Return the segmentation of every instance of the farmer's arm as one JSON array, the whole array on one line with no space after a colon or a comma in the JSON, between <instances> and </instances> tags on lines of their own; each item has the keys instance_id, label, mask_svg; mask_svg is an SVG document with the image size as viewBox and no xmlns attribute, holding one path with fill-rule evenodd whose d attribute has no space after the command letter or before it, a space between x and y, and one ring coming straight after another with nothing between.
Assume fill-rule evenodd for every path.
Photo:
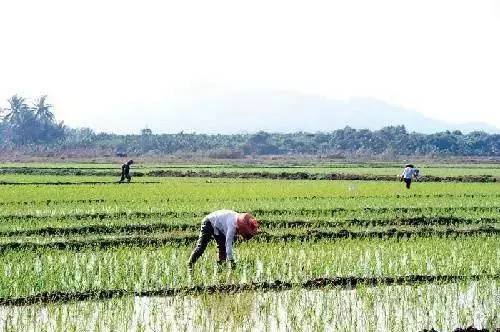
<instances>
[{"instance_id":1,"label":"farmer's arm","mask_svg":"<svg viewBox=\"0 0 500 332\"><path fill-rule=\"evenodd\" d=\"M232 228L229 228L226 234L226 239L225 243L226 249L226 256L228 261L232 261L234 260L233 253L233 243L236 232L236 228L234 227L230 227Z\"/></svg>"}]
</instances>

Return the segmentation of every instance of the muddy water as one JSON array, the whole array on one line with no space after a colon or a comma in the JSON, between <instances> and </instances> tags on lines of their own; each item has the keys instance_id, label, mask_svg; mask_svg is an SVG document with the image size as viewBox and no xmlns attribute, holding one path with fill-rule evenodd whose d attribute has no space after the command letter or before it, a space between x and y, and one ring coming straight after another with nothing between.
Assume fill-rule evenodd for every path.
<instances>
[{"instance_id":1,"label":"muddy water","mask_svg":"<svg viewBox=\"0 0 500 332\"><path fill-rule=\"evenodd\" d=\"M232 294L162 297L132 297L93 302L89 301L60 304L35 305L20 307L0 307L0 331L38 330L59 331L75 330L82 331L98 330L103 331L152 331L219 330L288 331L292 330L361 331L416 331L433 327L440 331L449 331L455 328L473 325L478 328L500 328L500 280L484 280L471 282L440 284L436 283L406 286L359 287L355 289L331 289L311 290L297 289L278 292L247 292Z\"/></svg>"}]
</instances>

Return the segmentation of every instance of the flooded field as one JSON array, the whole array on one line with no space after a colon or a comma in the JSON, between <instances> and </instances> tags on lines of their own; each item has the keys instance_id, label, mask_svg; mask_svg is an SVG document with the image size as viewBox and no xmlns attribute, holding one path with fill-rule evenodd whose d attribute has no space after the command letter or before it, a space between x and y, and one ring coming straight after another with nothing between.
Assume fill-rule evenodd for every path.
<instances>
[{"instance_id":1,"label":"flooded field","mask_svg":"<svg viewBox=\"0 0 500 332\"><path fill-rule=\"evenodd\" d=\"M500 327L500 245L500 185L495 182L416 182L409 191L399 181L356 181L205 178L145 177L130 185L87 181L85 176L8 174L4 179L24 185L2 183L0 194L0 331L266 331L420 331L427 330L449 331L470 326L492 330ZM235 243L235 269L216 265L215 245L211 244L190 274L186 263L198 237L201 219L208 213L221 208L252 212L261 222L262 232L250 241Z\"/></svg>"},{"instance_id":2,"label":"flooded field","mask_svg":"<svg viewBox=\"0 0 500 332\"><path fill-rule=\"evenodd\" d=\"M361 286L351 289L342 287L312 290L296 289L283 291L222 293L160 297L126 297L100 301L87 301L68 303L41 304L26 306L0 306L0 331L12 331L22 326L24 330L56 331L60 330L89 331L150 331L225 330L286 331L290 330L365 331L414 331L433 328L439 331L451 331L458 326L473 326L477 328L492 328L500 324L500 305L499 280L486 280L455 283L433 283L413 285L383 285L375 287Z\"/></svg>"}]
</instances>

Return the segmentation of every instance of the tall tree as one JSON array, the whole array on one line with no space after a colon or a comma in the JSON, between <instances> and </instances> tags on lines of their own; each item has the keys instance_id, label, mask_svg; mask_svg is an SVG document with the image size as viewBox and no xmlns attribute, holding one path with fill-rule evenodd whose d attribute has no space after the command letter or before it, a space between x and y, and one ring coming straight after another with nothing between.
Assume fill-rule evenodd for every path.
<instances>
[{"instance_id":1,"label":"tall tree","mask_svg":"<svg viewBox=\"0 0 500 332\"><path fill-rule=\"evenodd\" d=\"M51 109L52 105L47 103L47 96L41 96L30 108L27 104L24 98L14 94L8 101L9 105L7 109L8 113L4 117L3 125L6 138L11 142L18 145L45 143L53 143L64 136L65 128L63 123L57 123Z\"/></svg>"},{"instance_id":2,"label":"tall tree","mask_svg":"<svg viewBox=\"0 0 500 332\"><path fill-rule=\"evenodd\" d=\"M52 105L47 103L46 98L47 100L47 95L43 95L38 98L35 103L33 107L36 117L44 122L53 122L55 121L55 117L51 110L52 106Z\"/></svg>"},{"instance_id":3,"label":"tall tree","mask_svg":"<svg viewBox=\"0 0 500 332\"><path fill-rule=\"evenodd\" d=\"M17 94L8 99L9 107L5 109L7 110L7 114L5 115L4 120L11 123L17 121L29 111L29 107L26 103L26 102L25 98L21 97L20 98Z\"/></svg>"}]
</instances>

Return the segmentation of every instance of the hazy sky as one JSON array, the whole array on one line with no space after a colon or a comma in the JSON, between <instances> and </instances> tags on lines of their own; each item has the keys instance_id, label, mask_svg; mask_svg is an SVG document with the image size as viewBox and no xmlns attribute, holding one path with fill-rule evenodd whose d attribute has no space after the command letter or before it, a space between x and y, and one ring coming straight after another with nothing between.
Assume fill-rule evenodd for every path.
<instances>
[{"instance_id":1,"label":"hazy sky","mask_svg":"<svg viewBox=\"0 0 500 332\"><path fill-rule=\"evenodd\" d=\"M6 0L0 2L0 105L6 106L6 99L16 93L28 97L48 94L57 117L74 126L91 126L98 129L114 128L109 118L123 116L122 110L127 109L126 116L133 117L138 129L155 120L141 118L141 110L160 106L163 112L176 112L176 102L207 94L219 94L256 88L314 94L334 99L343 99L362 96L377 98L393 104L416 110L428 116L453 122L482 121L500 127L500 1L487 0L353 1L285 1L261 0L243 1L136 1Z\"/></svg>"}]
</instances>

